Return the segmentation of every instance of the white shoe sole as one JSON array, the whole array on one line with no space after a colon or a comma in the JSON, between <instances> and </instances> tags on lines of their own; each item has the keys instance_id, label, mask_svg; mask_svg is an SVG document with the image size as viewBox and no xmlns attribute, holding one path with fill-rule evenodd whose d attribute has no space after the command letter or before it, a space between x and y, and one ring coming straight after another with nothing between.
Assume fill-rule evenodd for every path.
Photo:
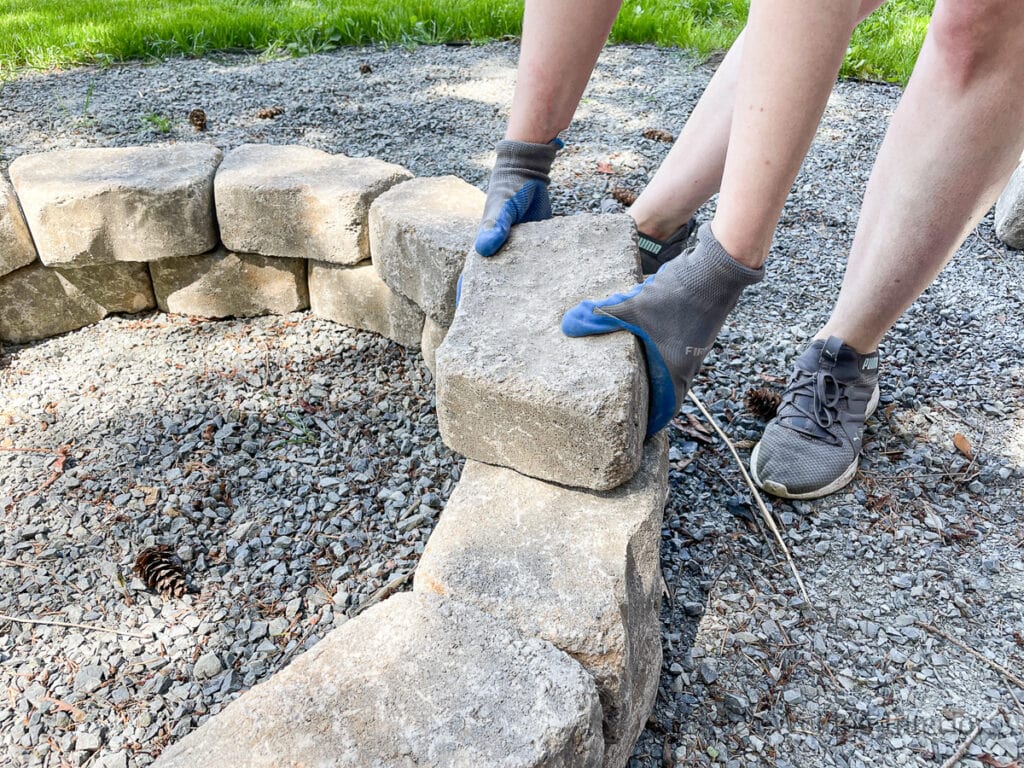
<instances>
[{"instance_id":1,"label":"white shoe sole","mask_svg":"<svg viewBox=\"0 0 1024 768\"><path fill-rule=\"evenodd\" d=\"M819 498L835 492L851 482L858 469L860 450L852 462L836 480L821 488L811 491L800 493L790 493L785 485L772 481L762 481L757 474L757 468L760 440L752 450L749 465L750 474L756 485L763 490L777 497L796 500L803 500ZM879 402L880 389L876 386L869 401L865 414L865 420L871 416L875 411Z\"/></svg>"}]
</instances>

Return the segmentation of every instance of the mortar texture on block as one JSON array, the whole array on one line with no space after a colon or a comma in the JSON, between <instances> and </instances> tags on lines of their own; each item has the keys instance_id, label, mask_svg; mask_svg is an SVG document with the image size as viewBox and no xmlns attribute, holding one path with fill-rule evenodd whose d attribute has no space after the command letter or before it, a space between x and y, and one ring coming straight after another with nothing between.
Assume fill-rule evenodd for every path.
<instances>
[{"instance_id":1,"label":"mortar texture on block","mask_svg":"<svg viewBox=\"0 0 1024 768\"><path fill-rule=\"evenodd\" d=\"M113 264L82 268L48 267L36 262L0 278L0 338L11 342L22 343L68 332L99 321L111 313L136 313L154 308L155 300L146 264Z\"/></svg>"},{"instance_id":2,"label":"mortar texture on block","mask_svg":"<svg viewBox=\"0 0 1024 768\"><path fill-rule=\"evenodd\" d=\"M435 370L436 352L443 341L448 331L448 327L437 324L428 314L425 318L421 340L421 352L427 367L433 374Z\"/></svg>"},{"instance_id":3,"label":"mortar texture on block","mask_svg":"<svg viewBox=\"0 0 1024 768\"><path fill-rule=\"evenodd\" d=\"M606 768L623 768L653 708L661 669L660 618L661 586L659 550L663 512L668 492L668 440L662 432L647 441L641 468L629 482L609 492L594 492L553 485L498 467L469 461L428 542L415 575L414 591L437 594L471 605L509 622L525 636L545 639L577 660L594 676L602 702Z\"/></svg>"},{"instance_id":4,"label":"mortar texture on block","mask_svg":"<svg viewBox=\"0 0 1024 768\"><path fill-rule=\"evenodd\" d=\"M5 177L0 176L0 277L31 263L37 259L36 249L23 214L12 187Z\"/></svg>"},{"instance_id":5,"label":"mortar texture on block","mask_svg":"<svg viewBox=\"0 0 1024 768\"><path fill-rule=\"evenodd\" d=\"M440 430L447 445L468 458L513 469L534 477L571 486L608 490L630 479L640 464L647 417L648 388L641 347L632 334L619 333L583 338L567 338L559 328L563 314L582 299L599 298L634 287L641 277L633 221L626 215L579 215L517 226L506 246L491 259L470 255L464 268L461 301L445 341L437 351L436 396Z\"/></svg>"},{"instance_id":6,"label":"mortar texture on block","mask_svg":"<svg viewBox=\"0 0 1024 768\"><path fill-rule=\"evenodd\" d=\"M1012 248L1024 250L1024 164L1021 164L1016 170L1007 186L1002 193L996 205L995 216L995 231L1000 240Z\"/></svg>"},{"instance_id":7,"label":"mortar texture on block","mask_svg":"<svg viewBox=\"0 0 1024 768\"><path fill-rule=\"evenodd\" d=\"M311 261L309 265L309 285L311 310L316 315L350 327L368 330L384 336L407 348L419 349L424 326L424 314L414 303L391 290L382 280L370 261L354 266L347 266Z\"/></svg>"},{"instance_id":8,"label":"mortar texture on block","mask_svg":"<svg viewBox=\"0 0 1024 768\"><path fill-rule=\"evenodd\" d=\"M239 147L228 154L219 169L215 180L216 206L222 242L231 250L273 256L303 258L339 264L353 265L370 257L367 221L370 205L381 193L412 177L403 167L371 158L351 158L306 147L249 144Z\"/></svg>"},{"instance_id":9,"label":"mortar texture on block","mask_svg":"<svg viewBox=\"0 0 1024 768\"><path fill-rule=\"evenodd\" d=\"M455 312L456 285L480 221L486 196L481 190L454 176L436 178L419 178L397 186L380 196L371 207L369 221L372 259L383 279L392 289L413 301L439 325L450 326Z\"/></svg>"},{"instance_id":10,"label":"mortar texture on block","mask_svg":"<svg viewBox=\"0 0 1024 768\"><path fill-rule=\"evenodd\" d=\"M309 308L306 261L236 253L219 248L207 254L160 261L150 265L157 302L162 311L210 318L249 317L270 314L285 314Z\"/></svg>"},{"instance_id":11,"label":"mortar texture on block","mask_svg":"<svg viewBox=\"0 0 1024 768\"><path fill-rule=\"evenodd\" d=\"M188 143L164 146L76 149L21 156L12 163L9 172L40 256L44 264L84 266L123 261L147 261L205 253L217 244L213 197L213 176L222 156L221 150L206 144Z\"/></svg>"},{"instance_id":12,"label":"mortar texture on block","mask_svg":"<svg viewBox=\"0 0 1024 768\"><path fill-rule=\"evenodd\" d=\"M158 768L267 768L279 766L322 766L362 768L425 766L452 768L593 768L601 765L600 702L592 679L577 663L548 643L519 636L504 623L464 604L405 592L392 597L334 631L272 678L250 690L183 740L167 749L154 765Z\"/></svg>"}]
</instances>

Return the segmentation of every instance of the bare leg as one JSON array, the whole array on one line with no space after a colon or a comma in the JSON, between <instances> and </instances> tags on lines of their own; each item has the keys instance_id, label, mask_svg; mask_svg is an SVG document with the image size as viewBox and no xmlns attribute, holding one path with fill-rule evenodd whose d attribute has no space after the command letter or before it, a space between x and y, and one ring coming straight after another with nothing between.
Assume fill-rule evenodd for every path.
<instances>
[{"instance_id":1,"label":"bare leg","mask_svg":"<svg viewBox=\"0 0 1024 768\"><path fill-rule=\"evenodd\" d=\"M737 39L709 83L669 153L648 185L629 210L640 231L659 239L664 239L673 233L719 190L729 139L744 33Z\"/></svg>"},{"instance_id":2,"label":"bare leg","mask_svg":"<svg viewBox=\"0 0 1024 768\"><path fill-rule=\"evenodd\" d=\"M1018 3L1008 0L966 3L939 0L928 35L913 75L891 123L868 184L853 245L838 302L818 338L836 335L861 352L873 351L889 328L934 278L992 204L1012 172L1024 146L1024 23Z\"/></svg>"},{"instance_id":3,"label":"bare leg","mask_svg":"<svg viewBox=\"0 0 1024 768\"><path fill-rule=\"evenodd\" d=\"M860 3L855 0L833 0L814 4L793 0L753 0L740 65L734 112L719 201L712 228L719 242L740 262L755 269L765 261L784 203L818 125L857 19Z\"/></svg>"},{"instance_id":4,"label":"bare leg","mask_svg":"<svg viewBox=\"0 0 1024 768\"><path fill-rule=\"evenodd\" d=\"M692 112L672 149L647 187L630 209L630 215L636 220L639 231L659 239L666 238L681 226L720 189L731 127L745 31L736 40ZM858 21L862 20L883 4L884 0L862 0L857 12Z\"/></svg>"},{"instance_id":5,"label":"bare leg","mask_svg":"<svg viewBox=\"0 0 1024 768\"><path fill-rule=\"evenodd\" d=\"M505 138L511 140L538 143L548 142L569 125L602 48L606 41L621 4L621 0L527 0L524 13L523 34L517 77L510 118Z\"/></svg>"}]
</instances>

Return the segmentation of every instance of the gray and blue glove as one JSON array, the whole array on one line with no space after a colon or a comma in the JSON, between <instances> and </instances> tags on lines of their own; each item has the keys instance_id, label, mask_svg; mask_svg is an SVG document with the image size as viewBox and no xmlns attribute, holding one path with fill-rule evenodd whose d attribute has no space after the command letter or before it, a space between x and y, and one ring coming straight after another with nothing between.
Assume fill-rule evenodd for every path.
<instances>
[{"instance_id":1,"label":"gray and blue glove","mask_svg":"<svg viewBox=\"0 0 1024 768\"><path fill-rule=\"evenodd\" d=\"M490 179L482 222L475 243L475 250L482 256L493 256L509 238L511 227L517 224L548 219L552 215L548 189L550 169L557 151L562 148L564 142L556 138L545 144L503 140L496 145L497 157Z\"/></svg>"}]
</instances>

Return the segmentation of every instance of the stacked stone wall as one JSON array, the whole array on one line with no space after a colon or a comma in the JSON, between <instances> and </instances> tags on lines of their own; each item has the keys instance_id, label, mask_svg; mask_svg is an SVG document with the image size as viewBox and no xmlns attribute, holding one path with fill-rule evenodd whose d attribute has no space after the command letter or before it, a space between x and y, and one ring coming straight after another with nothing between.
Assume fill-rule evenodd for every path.
<instances>
[{"instance_id":1,"label":"stacked stone wall","mask_svg":"<svg viewBox=\"0 0 1024 768\"><path fill-rule=\"evenodd\" d=\"M349 326L373 331L418 350L435 375L440 428L447 444L468 458L465 472L424 552L411 593L394 596L337 629L287 668L253 689L166 751L156 766L397 765L622 768L653 706L661 665L659 540L667 489L667 441L661 436L644 441L648 392L641 350L631 335L569 340L558 331L562 313L583 298L627 289L640 278L634 230L627 216L584 215L519 226L502 253L488 260L467 252L483 206L483 193L455 177L414 178L403 168L373 159L353 159L295 146L244 145L225 154L206 144L75 150L20 157L0 184L0 340L23 343L74 330L111 314L159 310L211 318L280 314L304 310Z\"/></svg>"}]
</instances>

